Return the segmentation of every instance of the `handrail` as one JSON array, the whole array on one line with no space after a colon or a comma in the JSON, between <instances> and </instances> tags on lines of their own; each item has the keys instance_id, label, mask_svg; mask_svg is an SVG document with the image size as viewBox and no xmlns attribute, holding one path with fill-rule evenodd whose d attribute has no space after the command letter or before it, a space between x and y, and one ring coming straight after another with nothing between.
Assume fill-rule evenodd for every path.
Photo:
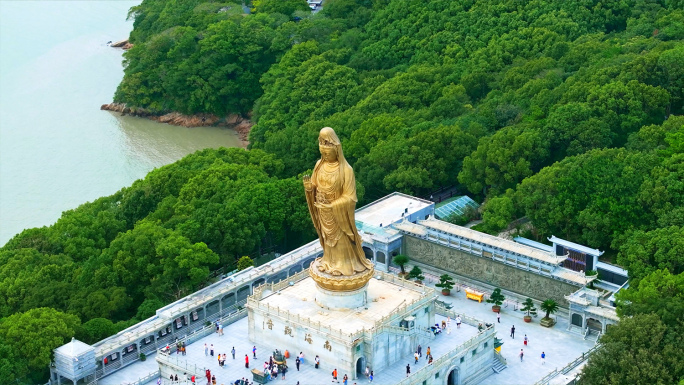
<instances>
[{"instance_id":1,"label":"handrail","mask_svg":"<svg viewBox=\"0 0 684 385\"><path fill-rule=\"evenodd\" d=\"M495 350L494 352L496 358L502 365L507 366L507 361L505 357L503 357L501 353Z\"/></svg>"},{"instance_id":2,"label":"handrail","mask_svg":"<svg viewBox=\"0 0 684 385\"><path fill-rule=\"evenodd\" d=\"M425 366L417 371L413 374L396 384L399 385L405 385L419 383L426 379L432 375L432 369L445 363L462 354L467 353L473 346L478 345L484 340L495 334L495 328L492 326L481 331L476 335L440 357L431 364Z\"/></svg>"},{"instance_id":3,"label":"handrail","mask_svg":"<svg viewBox=\"0 0 684 385\"><path fill-rule=\"evenodd\" d=\"M555 378L559 373L566 374L571 371L581 363L589 358L590 355L597 351L600 347L600 345L596 345L590 349L586 352L582 353L582 355L578 357L559 370L558 368L554 369L533 385L548 385L551 379Z\"/></svg>"},{"instance_id":4,"label":"handrail","mask_svg":"<svg viewBox=\"0 0 684 385\"><path fill-rule=\"evenodd\" d=\"M176 357L174 364L170 354L168 353L159 352L156 358L156 361L161 364L164 364L178 371L183 371L187 374L188 372L191 376L194 375L197 379L202 378L206 370L203 367L201 372L198 372L197 365L189 366L187 361L182 361L185 363L185 367L181 365L179 357ZM190 370L194 367L194 371Z\"/></svg>"},{"instance_id":5,"label":"handrail","mask_svg":"<svg viewBox=\"0 0 684 385\"><path fill-rule=\"evenodd\" d=\"M435 289L402 279L393 275L378 271L376 275L385 281L422 292L421 297L408 303L404 303L394 311L392 315L384 316L375 322L373 326L369 329L364 328L352 333L347 333L340 329L336 329L331 327L327 327L319 322L314 322L309 318L294 314L288 310L275 307L261 301L265 288L269 285L263 285L256 289L254 294L247 299L247 308L264 310L270 314L276 314L280 317L284 317L290 322L327 334L328 336L345 345L350 346L359 338L372 338L372 336L380 331L382 327L395 321L404 314L415 308L423 307L437 297L437 293ZM294 275L286 282L282 282L275 284L270 284L272 292L267 295L271 295L277 291L289 286L289 282L301 280L308 276L308 269Z\"/></svg>"}]
</instances>

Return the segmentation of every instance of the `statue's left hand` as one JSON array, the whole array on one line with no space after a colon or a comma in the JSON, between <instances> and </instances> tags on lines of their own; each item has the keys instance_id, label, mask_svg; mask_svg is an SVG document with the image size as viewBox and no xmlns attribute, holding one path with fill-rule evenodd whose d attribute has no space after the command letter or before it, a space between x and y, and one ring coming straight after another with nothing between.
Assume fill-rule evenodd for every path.
<instances>
[{"instance_id":1,"label":"statue's left hand","mask_svg":"<svg viewBox=\"0 0 684 385\"><path fill-rule=\"evenodd\" d=\"M314 202L315 207L319 209L331 209L333 204L327 203Z\"/></svg>"}]
</instances>

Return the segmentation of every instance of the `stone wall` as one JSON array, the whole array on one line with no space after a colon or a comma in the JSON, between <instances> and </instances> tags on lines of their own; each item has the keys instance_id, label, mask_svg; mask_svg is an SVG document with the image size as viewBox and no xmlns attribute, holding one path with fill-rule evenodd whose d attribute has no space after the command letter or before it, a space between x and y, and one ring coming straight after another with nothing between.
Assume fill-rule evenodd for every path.
<instances>
[{"instance_id":1,"label":"stone wall","mask_svg":"<svg viewBox=\"0 0 684 385\"><path fill-rule=\"evenodd\" d=\"M567 283L514 267L483 257L472 255L459 250L449 248L426 240L404 235L404 245L407 255L413 260L500 288L507 290L541 301L551 298L558 302L561 307L568 307L568 303L564 296L575 292L579 287Z\"/></svg>"}]
</instances>

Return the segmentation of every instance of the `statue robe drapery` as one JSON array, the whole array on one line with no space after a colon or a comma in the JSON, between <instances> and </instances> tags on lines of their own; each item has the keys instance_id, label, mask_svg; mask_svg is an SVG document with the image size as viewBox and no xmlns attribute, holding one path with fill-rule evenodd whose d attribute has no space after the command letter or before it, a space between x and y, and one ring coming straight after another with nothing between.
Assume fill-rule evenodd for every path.
<instances>
[{"instance_id":1,"label":"statue robe drapery","mask_svg":"<svg viewBox=\"0 0 684 385\"><path fill-rule=\"evenodd\" d=\"M352 168L343 157L339 149L337 162L327 163L323 160L318 161L311 176L312 190L307 192L307 201L312 220L317 231L324 253L318 265L320 270L333 275L352 275L372 268L372 262L366 259L362 247L362 240L356 228L354 216L355 205L357 201L355 179ZM331 208L318 209L313 202L330 204Z\"/></svg>"}]
</instances>

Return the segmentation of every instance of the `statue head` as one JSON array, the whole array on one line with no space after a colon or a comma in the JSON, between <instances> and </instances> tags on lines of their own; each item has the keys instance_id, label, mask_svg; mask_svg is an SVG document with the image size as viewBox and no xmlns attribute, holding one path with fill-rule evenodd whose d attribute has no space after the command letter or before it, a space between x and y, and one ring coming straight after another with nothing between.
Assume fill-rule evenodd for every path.
<instances>
[{"instance_id":1,"label":"statue head","mask_svg":"<svg viewBox=\"0 0 684 385\"><path fill-rule=\"evenodd\" d=\"M328 127L324 127L319 134L319 149L321 154L324 161L334 162L339 160L344 162L344 157L342 153L341 143L338 137L332 128Z\"/></svg>"}]
</instances>

